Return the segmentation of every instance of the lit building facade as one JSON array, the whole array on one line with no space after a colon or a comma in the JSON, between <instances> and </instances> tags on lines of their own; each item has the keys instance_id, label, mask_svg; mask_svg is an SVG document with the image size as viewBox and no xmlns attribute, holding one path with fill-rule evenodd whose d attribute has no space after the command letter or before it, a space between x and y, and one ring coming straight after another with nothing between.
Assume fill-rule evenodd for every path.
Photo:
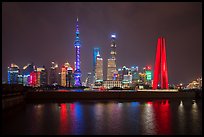
<instances>
[{"instance_id":1,"label":"lit building facade","mask_svg":"<svg viewBox=\"0 0 204 137\"><path fill-rule=\"evenodd\" d=\"M75 82L74 79L74 75L73 71L74 69L70 66L69 68L68 66L67 73L68 71L67 80L67 86L69 87L73 87Z\"/></svg>"},{"instance_id":2,"label":"lit building facade","mask_svg":"<svg viewBox=\"0 0 204 137\"><path fill-rule=\"evenodd\" d=\"M63 87L67 86L67 81L68 69L70 66L70 64L68 62L64 64L61 69L61 86L65 86Z\"/></svg>"},{"instance_id":3,"label":"lit building facade","mask_svg":"<svg viewBox=\"0 0 204 137\"><path fill-rule=\"evenodd\" d=\"M103 85L105 89L110 89L116 87L122 88L122 81L118 80L105 80L104 82L103 80Z\"/></svg>"},{"instance_id":4,"label":"lit building facade","mask_svg":"<svg viewBox=\"0 0 204 137\"><path fill-rule=\"evenodd\" d=\"M45 67L45 66L41 67L38 67L37 70L37 84L38 88L39 86L43 86L47 85L47 71Z\"/></svg>"},{"instance_id":5,"label":"lit building facade","mask_svg":"<svg viewBox=\"0 0 204 137\"><path fill-rule=\"evenodd\" d=\"M112 80L117 79L113 76L116 76L118 72L117 73L116 66L116 62L115 64L116 60L114 59L108 59L108 63L107 74L107 80Z\"/></svg>"},{"instance_id":6,"label":"lit building facade","mask_svg":"<svg viewBox=\"0 0 204 137\"><path fill-rule=\"evenodd\" d=\"M58 77L58 64L57 64L53 61L52 60L50 69L49 74L49 85L55 85L59 84Z\"/></svg>"},{"instance_id":7,"label":"lit building facade","mask_svg":"<svg viewBox=\"0 0 204 137\"><path fill-rule=\"evenodd\" d=\"M110 55L111 53L111 58L108 59L107 66L107 80L114 80L118 79L116 78L118 71L117 73L116 66L116 44L115 42L116 36L117 35L113 34L111 36L111 48Z\"/></svg>"},{"instance_id":8,"label":"lit building facade","mask_svg":"<svg viewBox=\"0 0 204 137\"><path fill-rule=\"evenodd\" d=\"M118 69L118 80L122 81L122 87L125 88L129 88L137 86L135 85L138 84L139 80L138 66L133 66L129 68L125 67L127 66L122 66L124 67Z\"/></svg>"},{"instance_id":9,"label":"lit building facade","mask_svg":"<svg viewBox=\"0 0 204 137\"><path fill-rule=\"evenodd\" d=\"M126 74L128 75L124 75L124 77L122 81L122 87L124 88L128 88L132 87L132 74L130 73Z\"/></svg>"},{"instance_id":10,"label":"lit building facade","mask_svg":"<svg viewBox=\"0 0 204 137\"><path fill-rule=\"evenodd\" d=\"M81 77L80 62L80 50L81 44L79 36L80 33L79 32L78 17L77 19L76 32L76 36L74 44L76 51L76 62L74 74L75 83L74 86L77 87L82 86L81 81Z\"/></svg>"},{"instance_id":11,"label":"lit building facade","mask_svg":"<svg viewBox=\"0 0 204 137\"><path fill-rule=\"evenodd\" d=\"M25 67L24 65L22 74L23 78L23 85L26 86L30 86L30 76L31 72L33 72L35 68L34 67L33 63L31 63L27 64Z\"/></svg>"},{"instance_id":12,"label":"lit building facade","mask_svg":"<svg viewBox=\"0 0 204 137\"><path fill-rule=\"evenodd\" d=\"M139 77L138 66L132 66L130 69L132 76L132 86L134 87L138 84L139 80Z\"/></svg>"},{"instance_id":13,"label":"lit building facade","mask_svg":"<svg viewBox=\"0 0 204 137\"><path fill-rule=\"evenodd\" d=\"M94 81L98 82L102 82L103 80L103 60L99 53L98 54L96 58L95 74L95 78L96 80Z\"/></svg>"},{"instance_id":14,"label":"lit building facade","mask_svg":"<svg viewBox=\"0 0 204 137\"><path fill-rule=\"evenodd\" d=\"M126 66L122 66L124 67L118 69L118 80L122 80L121 81L124 79L124 75L127 75L129 70L128 69Z\"/></svg>"},{"instance_id":15,"label":"lit building facade","mask_svg":"<svg viewBox=\"0 0 204 137\"><path fill-rule=\"evenodd\" d=\"M202 89L202 78L198 78L198 79L193 81L186 86L187 89Z\"/></svg>"},{"instance_id":16,"label":"lit building facade","mask_svg":"<svg viewBox=\"0 0 204 137\"><path fill-rule=\"evenodd\" d=\"M91 81L91 72L88 72L87 77L85 81L85 86L87 87L91 87L92 82Z\"/></svg>"},{"instance_id":17,"label":"lit building facade","mask_svg":"<svg viewBox=\"0 0 204 137\"><path fill-rule=\"evenodd\" d=\"M15 64L11 64L10 67L9 66L7 71L8 73L8 84L18 84L18 76L20 72L19 67Z\"/></svg>"},{"instance_id":18,"label":"lit building facade","mask_svg":"<svg viewBox=\"0 0 204 137\"><path fill-rule=\"evenodd\" d=\"M93 70L95 71L96 62L96 58L99 53L100 55L100 48L94 48L93 51ZM95 73L95 72L94 71L94 73Z\"/></svg>"},{"instance_id":19,"label":"lit building facade","mask_svg":"<svg viewBox=\"0 0 204 137\"><path fill-rule=\"evenodd\" d=\"M20 74L18 76L18 84L23 84L23 76L20 71Z\"/></svg>"},{"instance_id":20,"label":"lit building facade","mask_svg":"<svg viewBox=\"0 0 204 137\"><path fill-rule=\"evenodd\" d=\"M34 70L34 71L30 73L30 86L35 87L39 86L38 85L37 81L38 83L38 75L37 70Z\"/></svg>"},{"instance_id":21,"label":"lit building facade","mask_svg":"<svg viewBox=\"0 0 204 137\"><path fill-rule=\"evenodd\" d=\"M154 76L152 89L157 89L158 87L159 79L161 82L161 89L168 89L168 78L167 65L166 54L165 39L163 37L159 37L158 40L157 46L156 57L154 69Z\"/></svg>"},{"instance_id":22,"label":"lit building facade","mask_svg":"<svg viewBox=\"0 0 204 137\"><path fill-rule=\"evenodd\" d=\"M152 86L152 77L153 79L152 75L152 71L151 66L147 66L143 68L143 70L146 75L146 83L144 84L151 86Z\"/></svg>"}]
</instances>

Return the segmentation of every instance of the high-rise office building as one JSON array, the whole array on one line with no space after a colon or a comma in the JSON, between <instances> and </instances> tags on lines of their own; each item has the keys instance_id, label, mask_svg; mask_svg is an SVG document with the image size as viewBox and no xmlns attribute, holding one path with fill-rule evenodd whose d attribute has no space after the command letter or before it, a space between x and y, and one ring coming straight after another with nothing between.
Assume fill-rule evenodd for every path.
<instances>
[{"instance_id":1,"label":"high-rise office building","mask_svg":"<svg viewBox=\"0 0 204 137\"><path fill-rule=\"evenodd\" d=\"M96 58L95 74L95 78L96 82L102 82L103 80L103 60L99 53L98 54Z\"/></svg>"},{"instance_id":2,"label":"high-rise office building","mask_svg":"<svg viewBox=\"0 0 204 137\"><path fill-rule=\"evenodd\" d=\"M29 82L30 86L35 87L39 86L38 85L38 77L37 70L34 70L34 71L30 73L30 84Z\"/></svg>"},{"instance_id":3,"label":"high-rise office building","mask_svg":"<svg viewBox=\"0 0 204 137\"><path fill-rule=\"evenodd\" d=\"M68 74L67 75L67 86L69 87L73 87L75 82L74 77L73 69L74 70L70 65L67 69Z\"/></svg>"},{"instance_id":4,"label":"high-rise office building","mask_svg":"<svg viewBox=\"0 0 204 137\"><path fill-rule=\"evenodd\" d=\"M129 70L126 66L122 66L124 67L118 69L118 80L122 80L121 81L124 79L124 75L127 75Z\"/></svg>"},{"instance_id":5,"label":"high-rise office building","mask_svg":"<svg viewBox=\"0 0 204 137\"><path fill-rule=\"evenodd\" d=\"M143 68L143 70L146 75L146 79L147 83L145 83L151 86L152 86L152 71L151 66L147 66Z\"/></svg>"},{"instance_id":6,"label":"high-rise office building","mask_svg":"<svg viewBox=\"0 0 204 137\"><path fill-rule=\"evenodd\" d=\"M59 84L58 79L58 64L56 64L53 60L52 62L49 73L49 85L54 85Z\"/></svg>"},{"instance_id":7,"label":"high-rise office building","mask_svg":"<svg viewBox=\"0 0 204 137\"><path fill-rule=\"evenodd\" d=\"M92 79L92 83L95 83L96 81L95 73L96 67L96 59L98 54L100 54L100 48L94 48L93 51L93 72ZM91 77L91 76L90 75L90 77Z\"/></svg>"},{"instance_id":8,"label":"high-rise office building","mask_svg":"<svg viewBox=\"0 0 204 137\"><path fill-rule=\"evenodd\" d=\"M111 36L111 50L110 52L111 58L108 59L107 68L107 80L116 80L117 73L118 73L116 69L116 44L115 42L116 36L117 35L113 34Z\"/></svg>"},{"instance_id":9,"label":"high-rise office building","mask_svg":"<svg viewBox=\"0 0 204 137\"><path fill-rule=\"evenodd\" d=\"M95 71L96 62L96 58L97 56L100 52L100 48L94 48L93 51L93 70Z\"/></svg>"},{"instance_id":10,"label":"high-rise office building","mask_svg":"<svg viewBox=\"0 0 204 137\"><path fill-rule=\"evenodd\" d=\"M139 78L138 67L139 66L133 66L130 68L132 75L132 82L134 83L138 83Z\"/></svg>"},{"instance_id":11,"label":"high-rise office building","mask_svg":"<svg viewBox=\"0 0 204 137\"><path fill-rule=\"evenodd\" d=\"M38 67L37 70L37 86L43 86L47 85L47 71L45 67L45 66L41 67Z\"/></svg>"},{"instance_id":12,"label":"high-rise office building","mask_svg":"<svg viewBox=\"0 0 204 137\"><path fill-rule=\"evenodd\" d=\"M8 84L18 84L18 76L20 72L19 67L15 64L11 64L9 68L8 66Z\"/></svg>"},{"instance_id":13,"label":"high-rise office building","mask_svg":"<svg viewBox=\"0 0 204 137\"><path fill-rule=\"evenodd\" d=\"M23 78L23 85L26 86L30 86L30 76L31 72L35 71L34 70L34 66L33 63L31 63L27 64L25 67L24 65L22 74Z\"/></svg>"},{"instance_id":14,"label":"high-rise office building","mask_svg":"<svg viewBox=\"0 0 204 137\"><path fill-rule=\"evenodd\" d=\"M74 76L75 82L74 86L77 87L81 86L82 85L81 82L81 77L80 62L80 50L81 44L79 36L80 33L79 32L78 17L77 19L76 32L76 36L74 44L76 51L76 62Z\"/></svg>"},{"instance_id":15,"label":"high-rise office building","mask_svg":"<svg viewBox=\"0 0 204 137\"><path fill-rule=\"evenodd\" d=\"M91 72L88 72L87 77L85 81L85 86L87 87L91 87L91 82L92 84L91 79Z\"/></svg>"},{"instance_id":16,"label":"high-rise office building","mask_svg":"<svg viewBox=\"0 0 204 137\"><path fill-rule=\"evenodd\" d=\"M70 64L68 62L66 63L62 66L61 73L61 86L65 86L63 87L67 86L67 79L68 73L68 69L70 66Z\"/></svg>"}]
</instances>

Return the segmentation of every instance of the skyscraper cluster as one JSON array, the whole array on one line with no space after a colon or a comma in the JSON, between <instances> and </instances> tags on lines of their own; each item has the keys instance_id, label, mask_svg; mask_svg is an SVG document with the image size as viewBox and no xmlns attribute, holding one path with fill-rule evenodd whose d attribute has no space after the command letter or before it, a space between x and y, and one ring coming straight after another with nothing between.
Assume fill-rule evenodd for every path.
<instances>
[{"instance_id":1,"label":"skyscraper cluster","mask_svg":"<svg viewBox=\"0 0 204 137\"><path fill-rule=\"evenodd\" d=\"M80 47L81 45L79 35L79 28L78 19L77 17L76 31L76 35L74 44L76 53L76 60L75 65L73 68L67 61L63 66L62 64L61 70L59 69L58 64L53 61L51 62L51 66L49 70L46 69L45 66L41 67L38 68L31 63L25 66L24 66L22 71L20 71L19 67L15 64L11 64L11 65L8 69L8 84L24 84L22 85L27 86L38 87L48 85L60 85L64 87L78 87L82 86L81 79L80 59Z\"/></svg>"},{"instance_id":2,"label":"skyscraper cluster","mask_svg":"<svg viewBox=\"0 0 204 137\"><path fill-rule=\"evenodd\" d=\"M77 17L76 28L74 45L75 49L76 60L74 63L74 67L67 62L63 64L60 69L56 62L52 61L49 69L46 69L45 66L37 67L31 63L27 64L21 71L16 64L12 64L8 68L8 84L22 84L25 86L30 86L37 87L47 85L60 85L64 87L76 87L85 86L95 88L99 88L103 87L107 89L116 88L141 88L139 89L146 88L151 88L154 83L154 90L158 87L159 74L161 77L162 88L168 88L168 80L167 71L166 58L165 43L163 38L159 38L158 43L156 60L155 65L157 65L153 75L156 75L155 79L153 84L153 80L152 70L151 66L145 66L140 72L138 66L134 66L128 67L124 66L120 67L117 67L117 59L116 54L117 56L116 47L116 34L112 33L110 41L110 53L106 64L104 64L104 61L101 55L101 48L93 48L93 73L89 72L83 84L81 80L82 73L80 65L81 60L80 55L80 50L81 44L79 36L80 35L78 18ZM108 68L107 69L107 74L108 75L104 76L104 67Z\"/></svg>"},{"instance_id":3,"label":"skyscraper cluster","mask_svg":"<svg viewBox=\"0 0 204 137\"><path fill-rule=\"evenodd\" d=\"M93 84L93 88L98 88L103 87L107 89L116 88L133 88L137 86L139 87L137 88L144 88L144 86L149 87L153 86L152 85L152 70L150 66L147 66L143 68L142 72L139 72L138 67L139 66L133 66L129 68L125 66L122 67L117 69L117 65L116 54L117 54L116 49L116 34L112 34L111 36L110 49L110 55L107 61L107 65L105 65L104 66L103 59L100 54L100 48L94 48L93 51ZM104 78L103 71L103 67L107 67L107 74L106 78Z\"/></svg>"},{"instance_id":4,"label":"skyscraper cluster","mask_svg":"<svg viewBox=\"0 0 204 137\"><path fill-rule=\"evenodd\" d=\"M11 64L8 68L8 84L23 84L25 86L34 86L34 87L47 85L48 83L47 74L47 70L44 66L40 67L37 67L32 64L34 63L30 63L26 65L21 69L15 64ZM52 78L49 79L52 80Z\"/></svg>"}]
</instances>

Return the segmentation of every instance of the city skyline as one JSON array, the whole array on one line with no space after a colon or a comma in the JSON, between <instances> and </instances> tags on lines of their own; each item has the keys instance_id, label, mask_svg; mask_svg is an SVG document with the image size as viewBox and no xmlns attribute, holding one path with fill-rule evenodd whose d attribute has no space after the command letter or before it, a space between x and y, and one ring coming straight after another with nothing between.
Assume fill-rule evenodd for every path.
<instances>
[{"instance_id":1,"label":"city skyline","mask_svg":"<svg viewBox=\"0 0 204 137\"><path fill-rule=\"evenodd\" d=\"M8 3L4 2L2 5L3 9L2 17L2 26L3 30L2 35L2 51L3 55L2 62L2 80L7 81L7 67L13 62L21 68L31 62L38 66L45 66L49 69L51 61L55 61L61 68L64 63L68 61L74 67L75 55L74 43L75 35L75 28L76 18L79 17L80 27L80 38L82 42L81 49L81 61L82 81L84 81L88 72L93 72L93 56L92 49L97 47L101 49L100 53L104 61L104 76L106 75L107 67L107 60L110 54L111 34L116 32L117 50L117 68L124 66L139 66L140 71L144 66L149 65L154 69L154 65L156 53L157 38L162 35L166 40L166 51L169 82L174 84L181 82L187 83L202 75L202 61L201 63L202 47L201 33L202 24L201 3L124 3L37 3ZM115 11L112 12L111 6L115 7Z\"/></svg>"}]
</instances>

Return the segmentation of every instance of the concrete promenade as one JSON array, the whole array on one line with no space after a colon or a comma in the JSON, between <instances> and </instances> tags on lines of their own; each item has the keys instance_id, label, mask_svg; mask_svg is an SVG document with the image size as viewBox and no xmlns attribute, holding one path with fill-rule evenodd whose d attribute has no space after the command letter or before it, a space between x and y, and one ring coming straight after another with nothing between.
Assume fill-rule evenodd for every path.
<instances>
[{"instance_id":1,"label":"concrete promenade","mask_svg":"<svg viewBox=\"0 0 204 137\"><path fill-rule=\"evenodd\" d=\"M141 91L85 91L81 92L65 91L64 92L60 91L39 91L35 92L27 92L26 97L27 100L81 100L83 99L88 100L107 99L126 99L124 100L133 99L163 99L182 98L195 98L195 92L174 92L176 91L169 92L171 91L167 92L168 91L163 92Z\"/></svg>"}]
</instances>

